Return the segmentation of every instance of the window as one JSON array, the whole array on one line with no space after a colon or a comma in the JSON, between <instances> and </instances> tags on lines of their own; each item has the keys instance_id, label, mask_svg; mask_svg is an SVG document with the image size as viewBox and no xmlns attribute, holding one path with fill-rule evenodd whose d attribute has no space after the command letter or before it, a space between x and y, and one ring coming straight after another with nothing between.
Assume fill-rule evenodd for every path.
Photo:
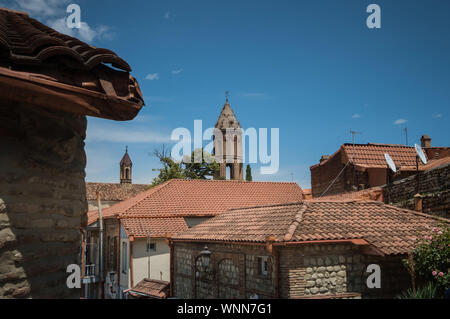
<instances>
[{"instance_id":1,"label":"window","mask_svg":"<svg viewBox=\"0 0 450 319\"><path fill-rule=\"evenodd\" d=\"M147 243L147 252L154 251L152 252L156 251L156 243Z\"/></svg>"},{"instance_id":2,"label":"window","mask_svg":"<svg viewBox=\"0 0 450 319\"><path fill-rule=\"evenodd\" d=\"M124 242L122 244L122 272L126 274L127 272L127 244L128 243Z\"/></svg>"},{"instance_id":3,"label":"window","mask_svg":"<svg viewBox=\"0 0 450 319\"><path fill-rule=\"evenodd\" d=\"M261 276L267 276L268 272L268 257L266 256L262 257L258 257L258 261L259 269L258 274Z\"/></svg>"}]
</instances>

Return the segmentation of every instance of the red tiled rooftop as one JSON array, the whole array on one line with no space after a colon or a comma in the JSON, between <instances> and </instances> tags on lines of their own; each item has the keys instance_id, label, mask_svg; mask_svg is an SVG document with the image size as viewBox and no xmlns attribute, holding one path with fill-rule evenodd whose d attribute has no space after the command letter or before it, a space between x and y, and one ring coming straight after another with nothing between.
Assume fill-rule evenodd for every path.
<instances>
[{"instance_id":1,"label":"red tiled rooftop","mask_svg":"<svg viewBox=\"0 0 450 319\"><path fill-rule=\"evenodd\" d=\"M304 199L301 188L295 183L271 182L254 182L223 180L191 180L173 179L152 188L137 196L115 205L105 209L105 213L110 211L119 214L121 218L128 217L162 217L185 216L214 216L232 208L253 206L258 205L287 203Z\"/></svg>"},{"instance_id":2,"label":"red tiled rooftop","mask_svg":"<svg viewBox=\"0 0 450 319\"><path fill-rule=\"evenodd\" d=\"M2 99L17 102L28 102L40 106L81 114L119 120L128 120L134 118L144 104L142 95L138 83L129 73L131 69L128 63L111 50L93 47L73 37L60 33L36 20L29 17L26 13L0 8L0 83L2 87L1 95ZM106 65L111 64L113 68Z\"/></svg>"},{"instance_id":3,"label":"red tiled rooftop","mask_svg":"<svg viewBox=\"0 0 450 319\"><path fill-rule=\"evenodd\" d=\"M87 200L96 200L96 192L99 191L101 196L101 199L107 201L122 201L130 198L135 196L140 193L150 188L150 185L143 184L111 183L86 182L86 196Z\"/></svg>"},{"instance_id":4,"label":"red tiled rooftop","mask_svg":"<svg viewBox=\"0 0 450 319\"><path fill-rule=\"evenodd\" d=\"M403 145L389 144L383 144L369 143L367 144L343 144L340 149L327 159L311 167L312 168L326 164L332 158L340 152L343 152L343 159L344 164L348 160L355 165L367 168L386 168L387 166L384 154L386 153L390 155L397 167L404 170L415 170L416 164L416 153L415 148ZM423 165L420 161L419 166L422 167Z\"/></svg>"},{"instance_id":5,"label":"red tiled rooftop","mask_svg":"<svg viewBox=\"0 0 450 319\"><path fill-rule=\"evenodd\" d=\"M125 230L128 235L137 238L144 238L148 236L155 238L164 238L168 235L175 234L184 231L188 229L188 225L183 217L153 217L149 218L145 217L138 218L125 218L121 219L121 223Z\"/></svg>"},{"instance_id":6,"label":"red tiled rooftop","mask_svg":"<svg viewBox=\"0 0 450 319\"><path fill-rule=\"evenodd\" d=\"M173 179L151 188L129 199L102 210L103 218L120 218L126 229L128 234L139 237L147 237L147 229L151 230L151 237L164 237L167 233L175 234L188 228L183 217L215 216L232 208L271 204L279 204L302 200L303 196L301 188L295 183L234 181L218 180L189 180ZM89 219L87 224L91 224L97 220L98 212L94 211L88 213Z\"/></svg>"},{"instance_id":7,"label":"red tiled rooftop","mask_svg":"<svg viewBox=\"0 0 450 319\"><path fill-rule=\"evenodd\" d=\"M341 200L325 201L307 201L289 204L237 209L231 210L204 222L186 231L173 236L173 240L204 241L256 242L263 243L270 237L274 237L275 242L306 242L314 241L363 239L384 254L404 254L412 249L418 233L438 224L438 220L448 222L449 220L436 218L431 216L373 201L351 200Z\"/></svg>"},{"instance_id":8,"label":"red tiled rooftop","mask_svg":"<svg viewBox=\"0 0 450 319\"><path fill-rule=\"evenodd\" d=\"M170 288L169 283L165 281L160 280L148 279L146 278L142 280L136 285L127 291L135 297L144 297L160 299L164 299L168 297Z\"/></svg>"}]
</instances>

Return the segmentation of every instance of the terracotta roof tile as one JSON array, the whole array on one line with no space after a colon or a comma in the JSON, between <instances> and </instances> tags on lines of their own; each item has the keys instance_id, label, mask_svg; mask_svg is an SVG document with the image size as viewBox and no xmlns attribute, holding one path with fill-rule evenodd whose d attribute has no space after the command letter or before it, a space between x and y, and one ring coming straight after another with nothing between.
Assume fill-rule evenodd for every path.
<instances>
[{"instance_id":1,"label":"terracotta roof tile","mask_svg":"<svg viewBox=\"0 0 450 319\"><path fill-rule=\"evenodd\" d=\"M366 168L386 168L387 166L384 154L388 152L397 167L403 170L416 170L416 155L415 148L403 145L369 143L367 144L343 144L340 149L328 158L320 163L312 166L312 168L326 164L332 158L340 152L344 152L343 162L348 160L355 165ZM419 160L419 167L424 166Z\"/></svg>"},{"instance_id":2,"label":"terracotta roof tile","mask_svg":"<svg viewBox=\"0 0 450 319\"><path fill-rule=\"evenodd\" d=\"M31 18L25 13L0 8L0 83L2 87L1 97L8 100L26 102L75 113L120 120L128 120L134 118L144 104L143 98L138 83L129 73L131 69L128 63L111 50L93 47L75 38L62 34ZM114 68L105 65L110 63Z\"/></svg>"},{"instance_id":3,"label":"terracotta roof tile","mask_svg":"<svg viewBox=\"0 0 450 319\"><path fill-rule=\"evenodd\" d=\"M183 217L172 217L152 218L148 218L145 217L141 218L124 218L120 220L126 232L129 236L133 236L137 238L143 238L149 236L153 238L165 238L169 234L175 234L187 230L188 226Z\"/></svg>"},{"instance_id":4,"label":"terracotta roof tile","mask_svg":"<svg viewBox=\"0 0 450 319\"><path fill-rule=\"evenodd\" d=\"M303 196L301 188L295 183L269 182L254 182L223 180L192 180L172 179L145 192L141 196L132 198L124 202L120 208L116 204L104 210L119 212L121 218L128 217L162 217L185 216L214 216L232 208L269 204L277 204L301 200Z\"/></svg>"},{"instance_id":5,"label":"terracotta roof tile","mask_svg":"<svg viewBox=\"0 0 450 319\"><path fill-rule=\"evenodd\" d=\"M122 201L137 195L137 194L149 189L150 185L142 184L131 184L123 183L125 184L115 183L106 183L86 182L86 194L87 200L96 200L96 192L99 191L101 196L101 200L112 201Z\"/></svg>"},{"instance_id":6,"label":"terracotta roof tile","mask_svg":"<svg viewBox=\"0 0 450 319\"><path fill-rule=\"evenodd\" d=\"M175 240L250 242L266 242L268 237L274 236L276 242L295 241L338 240L364 239L384 254L402 254L411 250L418 234L429 227L436 226L439 221L450 222L446 219L440 219L427 215L373 201L352 200L330 201L324 200L322 201L307 201L289 204L237 209L231 210L204 222L186 231L171 237Z\"/></svg>"},{"instance_id":7,"label":"terracotta roof tile","mask_svg":"<svg viewBox=\"0 0 450 319\"><path fill-rule=\"evenodd\" d=\"M175 234L188 228L183 217L194 216L215 216L231 208L246 207L262 204L279 204L302 200L303 196L301 188L295 183L230 181L218 180L187 180L173 179L151 188L129 199L102 210L103 218L120 218L130 235L147 237L147 229L151 229L151 236L164 236L168 233ZM94 211L88 213L89 218L88 225L97 220L98 212Z\"/></svg>"},{"instance_id":8,"label":"terracotta roof tile","mask_svg":"<svg viewBox=\"0 0 450 319\"><path fill-rule=\"evenodd\" d=\"M136 297L142 297L142 295L146 295L144 297L163 299L167 298L169 295L170 285L169 287L169 282L164 281L145 278L145 279L141 280L137 285L128 290L130 294Z\"/></svg>"}]
</instances>

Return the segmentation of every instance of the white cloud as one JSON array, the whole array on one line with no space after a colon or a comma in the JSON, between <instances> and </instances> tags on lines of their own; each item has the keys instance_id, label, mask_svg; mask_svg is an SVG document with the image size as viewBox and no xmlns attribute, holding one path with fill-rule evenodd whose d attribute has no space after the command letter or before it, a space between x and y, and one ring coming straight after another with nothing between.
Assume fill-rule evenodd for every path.
<instances>
[{"instance_id":1,"label":"white cloud","mask_svg":"<svg viewBox=\"0 0 450 319\"><path fill-rule=\"evenodd\" d=\"M164 17L165 19L169 19L170 17L170 12L166 12L164 15Z\"/></svg>"},{"instance_id":2,"label":"white cloud","mask_svg":"<svg viewBox=\"0 0 450 319\"><path fill-rule=\"evenodd\" d=\"M180 69L178 70L174 70L173 69L172 74L177 75L179 74L184 70Z\"/></svg>"},{"instance_id":3,"label":"white cloud","mask_svg":"<svg viewBox=\"0 0 450 319\"><path fill-rule=\"evenodd\" d=\"M150 80L158 80L159 78L159 77L158 73L151 73L153 74L148 74L145 79Z\"/></svg>"},{"instance_id":4,"label":"white cloud","mask_svg":"<svg viewBox=\"0 0 450 319\"><path fill-rule=\"evenodd\" d=\"M67 5L71 2L68 0L14 0L9 2L9 7L16 10L24 11L32 17L37 19L59 32L74 37L78 38L81 40L89 43L98 39L110 39L114 36L110 31L109 26L101 25L94 27L91 26L86 22L82 20L80 29L74 28L69 28L66 23L66 21L68 14L66 11ZM83 18L83 7L81 7L81 15Z\"/></svg>"},{"instance_id":5,"label":"white cloud","mask_svg":"<svg viewBox=\"0 0 450 319\"><path fill-rule=\"evenodd\" d=\"M64 14L66 6L69 2L69 0L16 0L12 1L9 1L13 9L24 11L28 13L31 16L39 19L51 17L54 17L58 15Z\"/></svg>"},{"instance_id":6,"label":"white cloud","mask_svg":"<svg viewBox=\"0 0 450 319\"><path fill-rule=\"evenodd\" d=\"M397 119L394 123L395 125L399 125L407 123L407 120L405 119Z\"/></svg>"},{"instance_id":7,"label":"white cloud","mask_svg":"<svg viewBox=\"0 0 450 319\"><path fill-rule=\"evenodd\" d=\"M434 115L433 113L433 118L442 118L443 116L443 114L441 113L435 113Z\"/></svg>"},{"instance_id":8,"label":"white cloud","mask_svg":"<svg viewBox=\"0 0 450 319\"><path fill-rule=\"evenodd\" d=\"M97 124L88 127L86 142L106 142L129 143L162 143L171 142L170 138L170 134L164 134L160 132L149 130L145 128L131 128L123 125L105 124L101 125Z\"/></svg>"},{"instance_id":9,"label":"white cloud","mask_svg":"<svg viewBox=\"0 0 450 319\"><path fill-rule=\"evenodd\" d=\"M357 113L353 114L352 118L356 119L362 117L358 114Z\"/></svg>"}]
</instances>

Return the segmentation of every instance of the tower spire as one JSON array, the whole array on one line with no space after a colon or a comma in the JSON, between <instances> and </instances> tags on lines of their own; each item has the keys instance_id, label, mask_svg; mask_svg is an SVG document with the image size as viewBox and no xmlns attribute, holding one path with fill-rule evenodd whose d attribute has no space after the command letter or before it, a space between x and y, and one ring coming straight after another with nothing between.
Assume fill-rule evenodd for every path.
<instances>
[{"instance_id":1,"label":"tower spire","mask_svg":"<svg viewBox=\"0 0 450 319\"><path fill-rule=\"evenodd\" d=\"M128 153L128 146L126 146L125 154L123 156L120 162L120 183L123 184L131 184L132 182L132 162Z\"/></svg>"}]
</instances>

